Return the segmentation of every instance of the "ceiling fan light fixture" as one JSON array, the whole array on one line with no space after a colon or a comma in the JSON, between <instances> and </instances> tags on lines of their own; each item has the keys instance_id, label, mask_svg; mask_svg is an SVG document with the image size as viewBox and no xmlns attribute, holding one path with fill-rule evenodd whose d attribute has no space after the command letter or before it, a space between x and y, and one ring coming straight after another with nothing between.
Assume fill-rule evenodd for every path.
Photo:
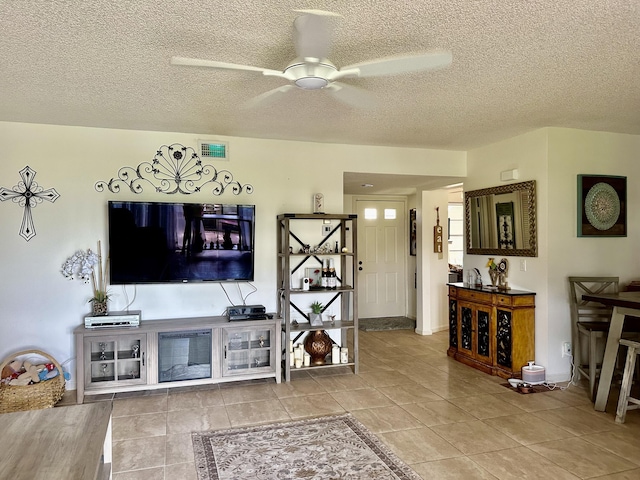
<instances>
[{"instance_id":1,"label":"ceiling fan light fixture","mask_svg":"<svg viewBox=\"0 0 640 480\"><path fill-rule=\"evenodd\" d=\"M307 90L314 90L321 89L327 86L329 82L324 78L312 76L308 76L310 77L305 77L295 80L295 83L299 88Z\"/></svg>"},{"instance_id":2,"label":"ceiling fan light fixture","mask_svg":"<svg viewBox=\"0 0 640 480\"><path fill-rule=\"evenodd\" d=\"M263 93L246 102L245 106L253 106L268 99L272 100L280 95L297 88L308 91L323 89L339 101L351 107L360 108L373 108L376 104L375 97L359 87L339 82L344 78L362 78L397 75L432 70L448 66L452 61L452 53L442 50L436 50L414 54L404 54L381 58L377 58L345 66L340 70L326 58L330 50L332 27L329 17L341 16L335 13L314 9L294 10L300 14L294 21L294 45L297 56L283 71L253 66L202 59L179 57L172 57L171 64L184 66L253 72L269 77L275 77L287 80L289 83Z\"/></svg>"}]
</instances>

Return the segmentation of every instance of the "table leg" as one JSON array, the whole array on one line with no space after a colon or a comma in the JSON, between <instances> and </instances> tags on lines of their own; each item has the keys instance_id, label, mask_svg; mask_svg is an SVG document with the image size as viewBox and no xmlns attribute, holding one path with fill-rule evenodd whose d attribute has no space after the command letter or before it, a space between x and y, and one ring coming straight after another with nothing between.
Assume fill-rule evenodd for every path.
<instances>
[{"instance_id":1,"label":"table leg","mask_svg":"<svg viewBox=\"0 0 640 480\"><path fill-rule=\"evenodd\" d=\"M615 306L613 309L605 350L594 407L596 411L605 411L616 361L625 315L628 309Z\"/></svg>"}]
</instances>

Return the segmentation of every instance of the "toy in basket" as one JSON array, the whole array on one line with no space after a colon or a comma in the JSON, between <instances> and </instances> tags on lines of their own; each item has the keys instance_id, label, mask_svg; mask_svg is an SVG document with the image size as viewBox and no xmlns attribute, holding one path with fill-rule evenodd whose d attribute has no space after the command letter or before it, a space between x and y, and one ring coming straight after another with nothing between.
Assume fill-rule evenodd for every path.
<instances>
[{"instance_id":1,"label":"toy in basket","mask_svg":"<svg viewBox=\"0 0 640 480\"><path fill-rule=\"evenodd\" d=\"M9 355L0 365L0 371L3 377L0 383L0 413L7 413L53 407L63 397L65 386L65 380L62 367L53 357L40 350L25 350ZM31 354L48 359L49 362L36 365L32 364L28 361L22 361L17 358Z\"/></svg>"}]
</instances>

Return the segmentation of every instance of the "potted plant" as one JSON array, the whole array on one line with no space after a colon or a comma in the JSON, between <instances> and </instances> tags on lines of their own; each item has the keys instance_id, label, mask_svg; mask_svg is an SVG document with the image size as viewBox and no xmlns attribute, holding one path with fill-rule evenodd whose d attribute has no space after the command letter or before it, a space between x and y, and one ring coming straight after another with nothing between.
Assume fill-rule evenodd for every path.
<instances>
[{"instance_id":1,"label":"potted plant","mask_svg":"<svg viewBox=\"0 0 640 480\"><path fill-rule=\"evenodd\" d=\"M321 365L325 364L325 358L331 351L332 341L329 335L323 329L319 329L314 331L309 332L305 338L304 343L305 351L311 356L310 360L313 365ZM323 303L315 301L310 305L312 311L309 316L311 326L322 327L323 324L322 319Z\"/></svg>"},{"instance_id":2,"label":"potted plant","mask_svg":"<svg viewBox=\"0 0 640 480\"><path fill-rule=\"evenodd\" d=\"M311 309L311 313L309 315L310 324L313 326L322 326L322 319L323 303L315 301L310 305Z\"/></svg>"}]
</instances>

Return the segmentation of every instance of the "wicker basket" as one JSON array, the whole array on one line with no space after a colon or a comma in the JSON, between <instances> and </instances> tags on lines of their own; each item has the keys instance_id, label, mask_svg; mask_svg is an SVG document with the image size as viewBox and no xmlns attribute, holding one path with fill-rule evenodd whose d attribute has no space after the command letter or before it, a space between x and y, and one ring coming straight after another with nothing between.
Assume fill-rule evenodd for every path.
<instances>
[{"instance_id":1,"label":"wicker basket","mask_svg":"<svg viewBox=\"0 0 640 480\"><path fill-rule=\"evenodd\" d=\"M63 396L65 389L65 380L63 370L60 364L51 356L39 350L25 350L13 354L6 358L0 365L0 372L17 357L29 354L35 354L46 358L55 365L59 373L57 376L52 379L24 386L16 386L0 384L0 414L21 411L48 408L53 407Z\"/></svg>"}]
</instances>

